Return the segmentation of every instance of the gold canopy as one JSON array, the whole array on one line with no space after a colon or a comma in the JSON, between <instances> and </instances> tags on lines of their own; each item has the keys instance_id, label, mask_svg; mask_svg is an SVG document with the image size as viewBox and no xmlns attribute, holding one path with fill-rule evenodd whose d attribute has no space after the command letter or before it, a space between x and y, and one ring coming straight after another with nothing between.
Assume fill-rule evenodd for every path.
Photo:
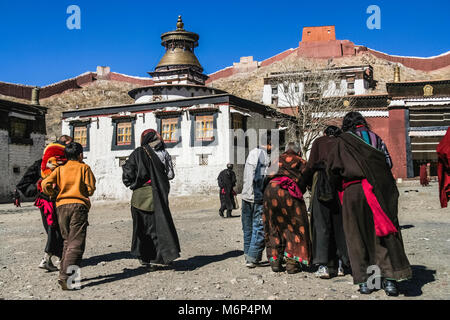
<instances>
[{"instance_id":1,"label":"gold canopy","mask_svg":"<svg viewBox=\"0 0 450 320\"><path fill-rule=\"evenodd\" d=\"M162 43L161 43L166 49L166 53L159 62L155 69L157 70L162 67L166 67L180 65L194 66L204 70L193 52L194 48L199 44L197 42L199 38L198 34L184 30L184 25L180 15L177 22L177 29L174 31L167 32L161 35Z\"/></svg>"}]
</instances>

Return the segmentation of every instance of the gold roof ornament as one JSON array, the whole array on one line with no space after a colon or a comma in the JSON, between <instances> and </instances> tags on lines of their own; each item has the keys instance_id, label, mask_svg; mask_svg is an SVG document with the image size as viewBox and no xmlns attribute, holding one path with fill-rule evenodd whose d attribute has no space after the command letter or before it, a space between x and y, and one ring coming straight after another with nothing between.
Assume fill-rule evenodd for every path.
<instances>
[{"instance_id":1,"label":"gold roof ornament","mask_svg":"<svg viewBox=\"0 0 450 320\"><path fill-rule=\"evenodd\" d=\"M430 85L428 84L423 87L424 95L425 96L432 96L433 94L433 87Z\"/></svg>"},{"instance_id":2,"label":"gold roof ornament","mask_svg":"<svg viewBox=\"0 0 450 320\"><path fill-rule=\"evenodd\" d=\"M195 67L199 72L203 72L203 69L194 53L194 48L198 46L199 35L195 33L184 30L184 23L180 14L177 21L177 30L166 32L161 35L161 45L165 47L166 53L159 62L154 71L159 71L159 70L176 68L182 66L190 67L191 66Z\"/></svg>"},{"instance_id":3,"label":"gold roof ornament","mask_svg":"<svg viewBox=\"0 0 450 320\"><path fill-rule=\"evenodd\" d=\"M394 66L394 78L393 82L398 82L402 81L400 79L400 68L398 64Z\"/></svg>"}]
</instances>

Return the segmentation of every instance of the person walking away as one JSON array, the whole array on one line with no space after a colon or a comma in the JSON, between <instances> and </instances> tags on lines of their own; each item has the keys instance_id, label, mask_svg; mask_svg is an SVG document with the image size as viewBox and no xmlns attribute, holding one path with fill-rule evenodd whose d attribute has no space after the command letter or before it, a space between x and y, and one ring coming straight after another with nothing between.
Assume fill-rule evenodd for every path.
<instances>
[{"instance_id":1,"label":"person walking away","mask_svg":"<svg viewBox=\"0 0 450 320\"><path fill-rule=\"evenodd\" d=\"M440 200L441 208L446 208L450 197L450 126L445 135L440 142L437 147L436 152L437 150L438 160L437 173L439 185L439 196Z\"/></svg>"},{"instance_id":2,"label":"person walking away","mask_svg":"<svg viewBox=\"0 0 450 320\"><path fill-rule=\"evenodd\" d=\"M326 159L330 150L336 141L335 137L340 135L342 131L337 126L329 126L324 131L324 136L318 138L314 140L311 150L310 155L303 174L308 185L311 186L311 215L313 259L312 264L319 267L316 274L319 278L328 279L335 275L344 276L344 270L343 266L349 267L349 261L343 228L341 206L337 192L330 183L326 170Z\"/></svg>"},{"instance_id":3,"label":"person walking away","mask_svg":"<svg viewBox=\"0 0 450 320\"><path fill-rule=\"evenodd\" d=\"M65 146L72 141L71 137L63 134L57 141L49 144L44 150L42 158L34 163L27 170L22 179L16 187L15 196L15 205L20 207L20 194L16 191L18 190L28 197L36 196L34 205L39 208L44 229L47 235L46 245L44 251L44 256L39 265L39 268L51 271L57 271L59 266L63 248L63 240L58 223L56 210L55 199L51 199L42 192L41 181L46 177L57 167L66 163L65 151ZM57 258L54 265L52 259L53 255Z\"/></svg>"},{"instance_id":4,"label":"person walking away","mask_svg":"<svg viewBox=\"0 0 450 320\"><path fill-rule=\"evenodd\" d=\"M422 187L428 186L429 184L428 176L427 171L427 164L424 163L420 165L420 183Z\"/></svg>"},{"instance_id":5,"label":"person walking away","mask_svg":"<svg viewBox=\"0 0 450 320\"><path fill-rule=\"evenodd\" d=\"M157 132L151 128L143 132L141 136L141 146L133 151L123 167L122 179L125 186L129 187L133 192L131 203L131 213L133 221L133 231L131 249L132 255L139 259L141 264L148 267L153 271L160 265L168 265L180 256L180 246L178 237L169 207L168 197L170 188L169 180L174 177L173 167L170 156L165 149L165 144Z\"/></svg>"},{"instance_id":6,"label":"person walking away","mask_svg":"<svg viewBox=\"0 0 450 320\"><path fill-rule=\"evenodd\" d=\"M286 150L279 158L273 161L278 161L278 166L275 165L271 166L272 173L269 171L265 180L263 218L265 234L266 253L273 272L279 272L283 271L282 264L283 255L286 260L286 271L290 274L296 273L301 271L301 264L308 266L311 261L311 245L309 229L308 214L304 200L303 195L306 189L306 184L303 180L302 170L306 163L299 155L299 147L294 143L288 143Z\"/></svg>"},{"instance_id":7,"label":"person walking away","mask_svg":"<svg viewBox=\"0 0 450 320\"><path fill-rule=\"evenodd\" d=\"M224 210L227 210L227 214L226 217L228 218L232 217L232 211L235 206L235 201L234 199L235 193L233 189L236 184L236 176L233 170L233 164L229 163L226 169L220 172L218 178L218 183L220 190L220 195L219 193L220 198L221 206L219 210L219 215L224 219Z\"/></svg>"},{"instance_id":8,"label":"person walking away","mask_svg":"<svg viewBox=\"0 0 450 320\"><path fill-rule=\"evenodd\" d=\"M42 188L44 193L51 197L56 196L56 207L58 211L58 221L64 241L63 251L58 282L63 290L69 290L73 289L67 282L69 277L68 270L70 266L80 266L85 247L88 222L88 214L91 204L89 197L94 194L96 180L89 166L83 163L83 148L80 143L72 142L66 146L65 151L67 162L64 166L59 166L46 178L42 182Z\"/></svg>"},{"instance_id":9,"label":"person walking away","mask_svg":"<svg viewBox=\"0 0 450 320\"><path fill-rule=\"evenodd\" d=\"M265 246L264 241L265 241L264 228L262 220L263 204L263 196L264 180L267 168L270 164L270 160L268 155L271 151L271 138L270 131L260 136L259 146L250 151L246 160L244 171L242 197L242 212L241 217L244 242L244 255L247 268L253 268L259 265L261 261L263 251Z\"/></svg>"},{"instance_id":10,"label":"person walking away","mask_svg":"<svg viewBox=\"0 0 450 320\"><path fill-rule=\"evenodd\" d=\"M399 193L391 171L392 162L383 140L371 130L366 121L359 112L350 112L344 117L342 128L344 132L338 137L327 158L327 169L332 180L342 191L340 196L342 205L343 224L354 283L359 285L360 294L369 294L375 289L368 286L369 266L376 266L374 270L378 271L382 286L388 296L398 296L397 282L412 278L412 271L405 251L398 219L398 201Z\"/></svg>"}]
</instances>

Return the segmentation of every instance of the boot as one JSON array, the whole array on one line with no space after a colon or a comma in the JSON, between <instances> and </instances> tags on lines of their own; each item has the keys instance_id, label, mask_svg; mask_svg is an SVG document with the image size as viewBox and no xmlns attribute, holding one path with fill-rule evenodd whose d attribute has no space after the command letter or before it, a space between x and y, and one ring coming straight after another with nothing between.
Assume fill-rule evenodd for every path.
<instances>
[{"instance_id":1,"label":"boot","mask_svg":"<svg viewBox=\"0 0 450 320\"><path fill-rule=\"evenodd\" d=\"M219 212L220 217L224 218L224 215L222 211L220 209Z\"/></svg>"},{"instance_id":2,"label":"boot","mask_svg":"<svg viewBox=\"0 0 450 320\"><path fill-rule=\"evenodd\" d=\"M295 260L290 258L287 258L286 261L286 270L288 274L294 274L300 272L301 270L300 264Z\"/></svg>"},{"instance_id":3,"label":"boot","mask_svg":"<svg viewBox=\"0 0 450 320\"><path fill-rule=\"evenodd\" d=\"M383 288L387 296L398 296L399 294L396 281L384 279L382 285Z\"/></svg>"},{"instance_id":4,"label":"boot","mask_svg":"<svg viewBox=\"0 0 450 320\"><path fill-rule=\"evenodd\" d=\"M368 283L363 283L359 284L359 290L361 294L369 294L373 292L373 290L368 287L367 284Z\"/></svg>"},{"instance_id":5,"label":"boot","mask_svg":"<svg viewBox=\"0 0 450 320\"><path fill-rule=\"evenodd\" d=\"M232 217L231 210L227 210L227 215L226 216L227 218L231 218Z\"/></svg>"},{"instance_id":6,"label":"boot","mask_svg":"<svg viewBox=\"0 0 450 320\"><path fill-rule=\"evenodd\" d=\"M270 261L270 265L273 272L280 272L284 271L282 266L281 259L272 259L272 258L268 261Z\"/></svg>"}]
</instances>

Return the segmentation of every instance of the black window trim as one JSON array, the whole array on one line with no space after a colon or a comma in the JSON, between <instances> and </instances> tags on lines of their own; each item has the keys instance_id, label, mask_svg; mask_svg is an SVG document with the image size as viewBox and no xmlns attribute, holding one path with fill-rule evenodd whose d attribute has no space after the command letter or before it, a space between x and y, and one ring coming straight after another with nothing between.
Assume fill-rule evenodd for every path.
<instances>
[{"instance_id":1,"label":"black window trim","mask_svg":"<svg viewBox=\"0 0 450 320\"><path fill-rule=\"evenodd\" d=\"M162 138L162 119L171 119L176 118L178 119L177 128L177 142L173 142L169 143L165 142L165 144L167 148L172 148L176 146L181 148L182 144L182 135L181 126L182 118L183 114L181 112L177 114L156 114L157 130L157 131L161 136Z\"/></svg>"},{"instance_id":2,"label":"black window trim","mask_svg":"<svg viewBox=\"0 0 450 320\"><path fill-rule=\"evenodd\" d=\"M198 146L213 146L218 145L218 139L217 120L219 112L218 110L213 110L215 111L206 111L202 112L200 111L192 112L190 113L191 121L191 128L190 132L191 138L190 145L191 147ZM195 129L196 117L199 116L207 116L212 114L213 118L213 139L209 140L195 141Z\"/></svg>"},{"instance_id":3,"label":"black window trim","mask_svg":"<svg viewBox=\"0 0 450 320\"><path fill-rule=\"evenodd\" d=\"M125 150L134 150L135 148L135 129L136 117L131 116L129 117L124 117L112 118L113 133L112 137L111 148L112 151ZM130 122L131 124L131 143L128 145L117 145L117 125L118 123L122 123L125 122Z\"/></svg>"},{"instance_id":4,"label":"black window trim","mask_svg":"<svg viewBox=\"0 0 450 320\"><path fill-rule=\"evenodd\" d=\"M74 137L74 131L75 127L86 127L86 132L87 138L86 145L87 146L83 147L83 151L87 152L90 151L90 135L91 121L90 119L88 120L79 120L71 121L69 124L70 131L70 135L73 139Z\"/></svg>"}]
</instances>

